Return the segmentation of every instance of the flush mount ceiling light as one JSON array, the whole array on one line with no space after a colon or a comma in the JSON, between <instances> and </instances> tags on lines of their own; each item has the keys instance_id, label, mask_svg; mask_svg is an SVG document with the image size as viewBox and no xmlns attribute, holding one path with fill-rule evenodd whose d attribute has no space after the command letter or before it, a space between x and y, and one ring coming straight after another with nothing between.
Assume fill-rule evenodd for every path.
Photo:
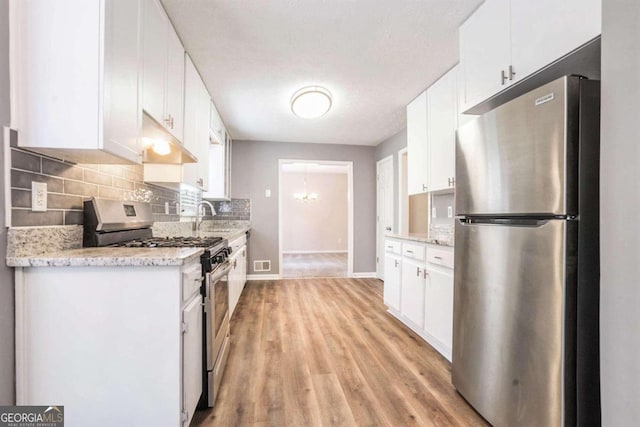
<instances>
[{"instance_id":1,"label":"flush mount ceiling light","mask_svg":"<svg viewBox=\"0 0 640 427\"><path fill-rule=\"evenodd\" d=\"M299 117L309 119L321 117L328 112L332 105L332 97L330 92L325 88L318 86L310 86L301 89L294 93L290 101L292 112Z\"/></svg>"}]
</instances>

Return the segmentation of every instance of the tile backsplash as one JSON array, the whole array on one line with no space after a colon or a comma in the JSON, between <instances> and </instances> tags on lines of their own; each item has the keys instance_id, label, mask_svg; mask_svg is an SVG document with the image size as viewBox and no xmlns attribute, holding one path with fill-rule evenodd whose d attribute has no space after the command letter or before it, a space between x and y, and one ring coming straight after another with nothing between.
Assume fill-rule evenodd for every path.
<instances>
[{"instance_id":1,"label":"tile backsplash","mask_svg":"<svg viewBox=\"0 0 640 427\"><path fill-rule=\"evenodd\" d=\"M212 202L217 213L215 217L207 217L207 219L222 220L236 220L249 221L251 218L251 206L250 199L232 199L229 201L214 201Z\"/></svg>"},{"instance_id":2,"label":"tile backsplash","mask_svg":"<svg viewBox=\"0 0 640 427\"><path fill-rule=\"evenodd\" d=\"M176 204L179 200L179 192L143 183L143 169L141 165L115 165L73 164L11 146L11 198L12 226L38 226L83 224L83 200L92 196L120 200L133 200L151 202L155 221L178 221L180 217L176 210ZM31 212L31 189L32 181L47 183L47 212ZM165 214L165 202L169 203L169 215Z\"/></svg>"}]
</instances>

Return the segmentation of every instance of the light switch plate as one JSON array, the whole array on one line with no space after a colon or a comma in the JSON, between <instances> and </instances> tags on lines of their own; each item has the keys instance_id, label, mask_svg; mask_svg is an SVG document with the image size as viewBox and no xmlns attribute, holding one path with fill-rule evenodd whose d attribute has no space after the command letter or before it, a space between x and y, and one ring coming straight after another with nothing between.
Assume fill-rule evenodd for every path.
<instances>
[{"instance_id":1,"label":"light switch plate","mask_svg":"<svg viewBox=\"0 0 640 427\"><path fill-rule=\"evenodd\" d=\"M40 182L32 181L32 212L47 212L47 184Z\"/></svg>"},{"instance_id":2,"label":"light switch plate","mask_svg":"<svg viewBox=\"0 0 640 427\"><path fill-rule=\"evenodd\" d=\"M432 208L431 217L433 218L437 218L437 214L436 213L437 211L435 207Z\"/></svg>"},{"instance_id":3,"label":"light switch plate","mask_svg":"<svg viewBox=\"0 0 640 427\"><path fill-rule=\"evenodd\" d=\"M270 189L266 189L265 192L265 197L271 197L271 191Z\"/></svg>"}]
</instances>

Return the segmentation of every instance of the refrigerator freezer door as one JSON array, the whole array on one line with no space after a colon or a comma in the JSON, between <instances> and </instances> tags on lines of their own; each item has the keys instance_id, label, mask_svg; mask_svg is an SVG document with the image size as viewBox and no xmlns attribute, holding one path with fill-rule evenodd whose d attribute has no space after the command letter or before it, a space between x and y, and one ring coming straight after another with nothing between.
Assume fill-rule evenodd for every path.
<instances>
[{"instance_id":1,"label":"refrigerator freezer door","mask_svg":"<svg viewBox=\"0 0 640 427\"><path fill-rule=\"evenodd\" d=\"M566 262L567 229L574 227L570 222L562 220L548 220L537 226L483 224L479 225L456 222L453 359L452 380L459 392L492 424L498 426L564 426L566 397L564 390L565 381L572 381L564 368L567 355L563 343L565 333L572 333L564 330L567 267Z\"/></svg>"},{"instance_id":2,"label":"refrigerator freezer door","mask_svg":"<svg viewBox=\"0 0 640 427\"><path fill-rule=\"evenodd\" d=\"M580 81L577 77L563 77L505 104L458 129L456 145L456 215L563 215L576 213L575 201L577 172L577 146L576 139Z\"/></svg>"}]
</instances>

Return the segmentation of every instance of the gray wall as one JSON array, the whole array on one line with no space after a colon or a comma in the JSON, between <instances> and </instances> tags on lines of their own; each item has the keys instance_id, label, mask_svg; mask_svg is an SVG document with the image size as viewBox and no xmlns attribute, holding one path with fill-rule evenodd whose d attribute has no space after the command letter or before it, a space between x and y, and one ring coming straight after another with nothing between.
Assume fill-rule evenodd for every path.
<instances>
[{"instance_id":1,"label":"gray wall","mask_svg":"<svg viewBox=\"0 0 640 427\"><path fill-rule=\"evenodd\" d=\"M640 266L638 262L640 251L640 229L636 216L640 208L640 142L640 122L638 118L640 111L640 51L638 45L640 38L640 3L636 0L603 0L602 64L601 203L601 354L602 410L603 426L637 426L640 419L639 391L640 375L640 333L637 328L640 323Z\"/></svg>"},{"instance_id":2,"label":"gray wall","mask_svg":"<svg viewBox=\"0 0 640 427\"><path fill-rule=\"evenodd\" d=\"M378 144L375 148L375 160L378 161L393 154L394 199L394 221L393 226L395 231L399 230L399 212L398 197L399 191L398 168L398 151L407 147L407 133L406 128Z\"/></svg>"},{"instance_id":3,"label":"gray wall","mask_svg":"<svg viewBox=\"0 0 640 427\"><path fill-rule=\"evenodd\" d=\"M13 270L7 267L4 261L6 257L6 235L4 206L5 206L4 190L5 186L4 177L4 150L0 148L0 198L1 202L0 209L0 405L9 405L15 402L14 370L14 355L14 295ZM9 78L9 57L8 0L0 0L0 132L2 127L10 125Z\"/></svg>"},{"instance_id":4,"label":"gray wall","mask_svg":"<svg viewBox=\"0 0 640 427\"><path fill-rule=\"evenodd\" d=\"M237 198L251 198L251 216L252 226L249 259L249 273L253 273L253 260L272 260L271 271L264 274L275 274L279 271L278 248L279 243L278 216L278 159L289 159L353 161L354 223L354 272L375 272L375 217L376 213L375 164L375 147L359 146L251 141L234 141L232 151L232 197ZM265 197L265 189L271 189L271 197Z\"/></svg>"}]
</instances>

